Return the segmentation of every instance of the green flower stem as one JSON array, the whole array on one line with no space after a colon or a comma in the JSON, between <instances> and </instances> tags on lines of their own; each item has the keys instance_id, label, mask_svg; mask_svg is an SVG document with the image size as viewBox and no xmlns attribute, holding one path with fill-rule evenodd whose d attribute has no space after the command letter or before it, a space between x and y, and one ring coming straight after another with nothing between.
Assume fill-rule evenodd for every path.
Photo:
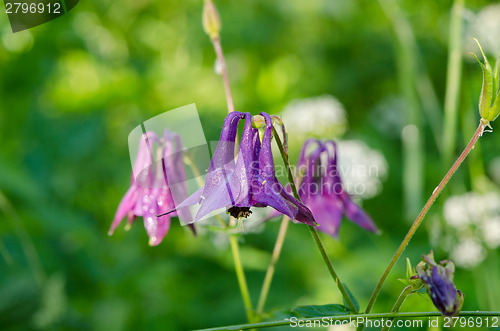
<instances>
[{"instance_id":1,"label":"green flower stem","mask_svg":"<svg viewBox=\"0 0 500 331\"><path fill-rule=\"evenodd\" d=\"M266 302L272 280L274 275L275 267L280 256L283 244L286 234L289 223L289 219L287 216L283 216L283 217L275 244L272 255L271 260L265 275L260 295L256 310L256 314L262 314L264 310L265 302Z\"/></svg>"},{"instance_id":2,"label":"green flower stem","mask_svg":"<svg viewBox=\"0 0 500 331\"><path fill-rule=\"evenodd\" d=\"M314 226L308 226L315 243L321 254L324 261L325 265L336 284L342 295L347 305L351 312L357 313L357 310L351 298L347 292L343 284L337 275L322 243L318 233ZM284 149L283 145L277 132L273 126L273 134L279 149L285 165L287 172L288 179L292 190L295 197L300 201L296 186L292 175L288 158L288 155Z\"/></svg>"},{"instance_id":3,"label":"green flower stem","mask_svg":"<svg viewBox=\"0 0 500 331\"><path fill-rule=\"evenodd\" d=\"M398 298L391 311L393 313L397 313L408 296L409 296L413 293L413 289L411 285L405 287L402 292ZM390 327L387 323L382 329L381 331L390 331ZM390 318L388 319L392 321L395 318Z\"/></svg>"},{"instance_id":4,"label":"green flower stem","mask_svg":"<svg viewBox=\"0 0 500 331\"><path fill-rule=\"evenodd\" d=\"M245 308L246 313L248 321L251 323L254 321L254 316L253 309L248 288L241 260L237 238L233 235L229 235L230 244L234 262L236 274L241 294Z\"/></svg>"},{"instance_id":5,"label":"green flower stem","mask_svg":"<svg viewBox=\"0 0 500 331\"><path fill-rule=\"evenodd\" d=\"M416 219L394 255L375 288L370 298L365 312L369 313L381 289L384 282L411 239L429 210L450 179L463 162L473 148L476 143L481 136L487 123L482 119L475 133L462 153L436 188Z\"/></svg>"},{"instance_id":6,"label":"green flower stem","mask_svg":"<svg viewBox=\"0 0 500 331\"><path fill-rule=\"evenodd\" d=\"M299 323L304 323L308 321L321 321L325 319L331 323L336 321L355 320L363 318L364 319L385 319L390 318L407 319L411 318L434 317L442 316L440 312L404 312L402 313L386 313L364 314L347 315L325 316L310 318L298 319L294 322ZM277 321L273 321L248 324L233 325L220 327L211 328L196 330L199 331L229 331L244 330L258 328L286 326L290 326L291 322L287 319ZM500 311L463 311L457 316L466 317L495 317L500 316Z\"/></svg>"},{"instance_id":7,"label":"green flower stem","mask_svg":"<svg viewBox=\"0 0 500 331\"><path fill-rule=\"evenodd\" d=\"M448 49L449 49L448 60L445 101L444 107L445 113L443 132L443 148L444 158L443 156L444 165L448 165L452 159L456 142L458 114L458 103L459 99L461 75L462 43L462 27L464 4L464 0L455 0L451 12Z\"/></svg>"}]
</instances>

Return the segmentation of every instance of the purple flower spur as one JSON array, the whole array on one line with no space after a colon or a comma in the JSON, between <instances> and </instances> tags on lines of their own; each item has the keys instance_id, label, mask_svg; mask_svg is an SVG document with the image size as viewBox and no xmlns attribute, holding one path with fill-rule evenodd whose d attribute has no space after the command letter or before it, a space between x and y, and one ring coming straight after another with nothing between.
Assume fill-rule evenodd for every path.
<instances>
[{"instance_id":1,"label":"purple flower spur","mask_svg":"<svg viewBox=\"0 0 500 331\"><path fill-rule=\"evenodd\" d=\"M298 163L297 167L303 178L298 191L301 201L309 207L313 214L314 218L319 224L318 230L326 233L332 236L337 237L343 214L350 220L365 229L372 232L377 232L378 230L376 226L369 216L357 205L353 202L348 194L344 191L340 177L337 154L337 145L332 141L323 142L313 139L309 139L304 143ZM312 152L308 153L309 147L314 147Z\"/></svg>"},{"instance_id":2,"label":"purple flower spur","mask_svg":"<svg viewBox=\"0 0 500 331\"><path fill-rule=\"evenodd\" d=\"M184 165L182 159L182 144L178 135L165 130L163 137L159 138L154 132L146 132L141 137L137 157L133 169L130 187L120 202L109 232L110 236L126 216L128 229L138 215L143 217L145 229L149 237L149 244L154 247L161 242L170 228L171 217L178 216L184 223L191 223L192 217L188 208L179 209L174 213L158 216L176 207L174 201L183 201L187 195L186 191Z\"/></svg>"},{"instance_id":3,"label":"purple flower spur","mask_svg":"<svg viewBox=\"0 0 500 331\"><path fill-rule=\"evenodd\" d=\"M195 222L212 212L225 207L227 212L236 218L248 217L251 213L250 207L264 207L269 206L298 222L314 225L315 221L310 210L302 203L288 193L276 177L271 145L273 125L271 116L266 113L261 113L266 125L260 130L252 126L252 117L250 113L232 112L225 118L218 145L211 160L206 179L205 185L179 205L176 210L189 206L199 204L199 209L193 221ZM243 118L245 122L238 152L235 159L235 146L238 124Z\"/></svg>"}]
</instances>

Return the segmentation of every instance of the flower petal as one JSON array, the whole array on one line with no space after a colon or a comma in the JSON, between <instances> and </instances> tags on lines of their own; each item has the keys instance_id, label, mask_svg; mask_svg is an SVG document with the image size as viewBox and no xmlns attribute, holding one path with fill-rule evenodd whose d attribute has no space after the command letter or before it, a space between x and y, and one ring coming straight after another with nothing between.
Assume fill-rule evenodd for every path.
<instances>
[{"instance_id":1,"label":"flower petal","mask_svg":"<svg viewBox=\"0 0 500 331\"><path fill-rule=\"evenodd\" d=\"M266 118L266 127L262 141L262 145L259 156L259 172L252 184L252 189L256 202L270 206L291 218L310 225L314 225L315 223L312 213L306 206L294 197L288 194L276 177L275 172L271 146L272 130L272 121L270 117L267 113L260 113Z\"/></svg>"},{"instance_id":2,"label":"flower petal","mask_svg":"<svg viewBox=\"0 0 500 331\"><path fill-rule=\"evenodd\" d=\"M333 198L333 200L331 196L317 195L308 201L304 201L311 210L315 220L319 223L318 230L337 238L340 225L343 215L343 209L342 202L337 198Z\"/></svg>"},{"instance_id":3,"label":"flower petal","mask_svg":"<svg viewBox=\"0 0 500 331\"><path fill-rule=\"evenodd\" d=\"M133 184L128 190L125 195L122 199L119 205L113 221L110 228L108 234L113 234L113 233L124 217L128 215L134 208L138 198L138 193L136 185Z\"/></svg>"},{"instance_id":4,"label":"flower petal","mask_svg":"<svg viewBox=\"0 0 500 331\"><path fill-rule=\"evenodd\" d=\"M374 233L378 232L378 229L375 224L366 212L348 198L346 193L343 193L344 199L344 203L345 213L348 219L357 224L363 228Z\"/></svg>"}]
</instances>

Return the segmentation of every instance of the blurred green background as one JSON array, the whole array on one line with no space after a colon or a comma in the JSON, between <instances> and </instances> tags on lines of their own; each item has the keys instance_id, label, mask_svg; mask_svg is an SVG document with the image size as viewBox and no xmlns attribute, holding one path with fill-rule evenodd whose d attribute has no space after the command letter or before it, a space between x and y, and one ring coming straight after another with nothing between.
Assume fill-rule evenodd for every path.
<instances>
[{"instance_id":1,"label":"blurred green background","mask_svg":"<svg viewBox=\"0 0 500 331\"><path fill-rule=\"evenodd\" d=\"M246 322L227 241L207 232L195 238L175 221L160 247L150 247L140 219L128 233L119 228L111 238L106 235L117 206L128 187L131 169L127 143L128 133L141 122L170 109L196 102L207 140L217 140L226 111L224 92L220 77L214 74L214 51L201 26L202 0L164 1L141 0L103 1L82 1L69 13L37 28L12 34L6 13L0 16L0 327L4 330L39 329L112 330L144 329L155 330L183 330ZM491 60L498 52L499 29L482 32L476 27L487 24L480 14L498 7L498 1L467 0L461 15L462 30L458 32L458 54L464 57L457 98L456 125L446 129L445 106L452 1L334 0L240 1L216 0L223 24L222 39L237 111L280 113L291 100L331 94L343 104L349 125L343 139L357 139L385 155L389 172L379 195L362 203L383 232L378 236L364 232L350 222L343 222L339 241L322 236L338 273L365 308L369 295L417 213L474 131L479 120L477 105L482 79L479 65L466 53L479 51L470 38L476 36L487 47ZM267 304L269 310L308 304L341 303L341 299L305 226L291 224ZM423 254L434 248L437 260L450 257L444 237L459 243L461 239L442 217L445 199L468 192L498 192L500 137L496 131L482 137L472 156L456 174L404 254L416 264ZM467 268L457 267L456 284L466 295L464 310L500 310L497 247L480 242L481 258ZM268 222L264 231L246 235L241 242L242 257L255 305L280 222ZM403 286L396 279L404 277L405 264L402 258L384 286L373 311L389 311ZM434 310L430 301L415 295L403 307L405 311ZM290 147L294 161L301 144L295 141ZM476 233L480 226L472 225L460 230Z\"/></svg>"}]
</instances>

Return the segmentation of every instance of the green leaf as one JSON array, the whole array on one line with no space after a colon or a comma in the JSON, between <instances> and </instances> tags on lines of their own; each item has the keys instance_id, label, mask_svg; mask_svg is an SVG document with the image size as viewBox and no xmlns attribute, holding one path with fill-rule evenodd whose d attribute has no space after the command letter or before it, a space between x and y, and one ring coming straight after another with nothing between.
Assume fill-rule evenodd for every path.
<instances>
[{"instance_id":1,"label":"green leaf","mask_svg":"<svg viewBox=\"0 0 500 331\"><path fill-rule=\"evenodd\" d=\"M343 283L344 287L346 290L357 311L361 310L360 309L360 307L359 303L353 294L345 283ZM345 299L343 301L345 306L347 306ZM355 313L354 311L353 313Z\"/></svg>"},{"instance_id":2,"label":"green leaf","mask_svg":"<svg viewBox=\"0 0 500 331\"><path fill-rule=\"evenodd\" d=\"M325 305L314 305L302 306L296 307L291 310L291 314L294 316L306 318L318 317L327 316L346 315L350 313L350 310L346 307L342 305L338 304L329 304Z\"/></svg>"}]
</instances>

